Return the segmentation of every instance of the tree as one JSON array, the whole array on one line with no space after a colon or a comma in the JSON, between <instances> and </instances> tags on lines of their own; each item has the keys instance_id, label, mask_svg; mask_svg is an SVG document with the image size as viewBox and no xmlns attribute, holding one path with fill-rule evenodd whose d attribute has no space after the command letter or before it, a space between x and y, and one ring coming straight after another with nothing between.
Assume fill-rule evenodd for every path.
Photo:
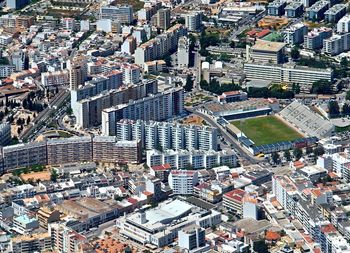
<instances>
[{"instance_id":1,"label":"tree","mask_svg":"<svg viewBox=\"0 0 350 253\"><path fill-rule=\"evenodd\" d=\"M330 116L331 117L335 117L339 116L340 112L339 106L337 101L336 101L333 100L328 103L328 112Z\"/></svg>"},{"instance_id":2,"label":"tree","mask_svg":"<svg viewBox=\"0 0 350 253\"><path fill-rule=\"evenodd\" d=\"M29 125L31 120L29 115L26 121L26 124Z\"/></svg>"},{"instance_id":3,"label":"tree","mask_svg":"<svg viewBox=\"0 0 350 253\"><path fill-rule=\"evenodd\" d=\"M287 161L290 161L291 159L291 155L289 150L285 150L284 152L284 156Z\"/></svg>"},{"instance_id":4,"label":"tree","mask_svg":"<svg viewBox=\"0 0 350 253\"><path fill-rule=\"evenodd\" d=\"M292 88L292 92L293 90L294 94L299 94L300 92L300 85L298 84L294 84L293 82Z\"/></svg>"},{"instance_id":5,"label":"tree","mask_svg":"<svg viewBox=\"0 0 350 253\"><path fill-rule=\"evenodd\" d=\"M302 156L302 150L299 148L294 148L293 153L294 156L296 160L299 160Z\"/></svg>"},{"instance_id":6,"label":"tree","mask_svg":"<svg viewBox=\"0 0 350 253\"><path fill-rule=\"evenodd\" d=\"M350 115L350 106L346 103L344 103L342 109L342 114L345 115Z\"/></svg>"},{"instance_id":7,"label":"tree","mask_svg":"<svg viewBox=\"0 0 350 253\"><path fill-rule=\"evenodd\" d=\"M327 80L321 80L314 82L312 85L311 91L312 93L321 94L332 94L332 90L331 83Z\"/></svg>"},{"instance_id":8,"label":"tree","mask_svg":"<svg viewBox=\"0 0 350 253\"><path fill-rule=\"evenodd\" d=\"M187 75L186 82L186 83L184 87L185 91L190 92L193 88L193 81L194 83L192 76L193 75Z\"/></svg>"},{"instance_id":9,"label":"tree","mask_svg":"<svg viewBox=\"0 0 350 253\"><path fill-rule=\"evenodd\" d=\"M279 159L279 154L277 152L273 152L271 155L271 158L274 163L277 164Z\"/></svg>"},{"instance_id":10,"label":"tree","mask_svg":"<svg viewBox=\"0 0 350 253\"><path fill-rule=\"evenodd\" d=\"M342 57L340 62L340 66L344 69L347 69L349 64L348 59L346 57Z\"/></svg>"},{"instance_id":11,"label":"tree","mask_svg":"<svg viewBox=\"0 0 350 253\"><path fill-rule=\"evenodd\" d=\"M323 147L321 146L319 146L315 148L314 151L314 155L317 156L322 156L325 152Z\"/></svg>"},{"instance_id":12,"label":"tree","mask_svg":"<svg viewBox=\"0 0 350 253\"><path fill-rule=\"evenodd\" d=\"M164 55L164 58L163 58L165 62L167 67L171 67L172 66L171 61L172 61L171 58L170 54L168 54Z\"/></svg>"},{"instance_id":13,"label":"tree","mask_svg":"<svg viewBox=\"0 0 350 253\"><path fill-rule=\"evenodd\" d=\"M58 175L56 170L54 169L52 169L51 172L50 178L52 182L57 182Z\"/></svg>"},{"instance_id":14,"label":"tree","mask_svg":"<svg viewBox=\"0 0 350 253\"><path fill-rule=\"evenodd\" d=\"M306 153L307 155L313 153L313 148L309 146L307 146L306 149Z\"/></svg>"},{"instance_id":15,"label":"tree","mask_svg":"<svg viewBox=\"0 0 350 253\"><path fill-rule=\"evenodd\" d=\"M299 59L300 55L299 49L295 46L294 46L291 51L291 57L294 61L295 60Z\"/></svg>"}]
</instances>

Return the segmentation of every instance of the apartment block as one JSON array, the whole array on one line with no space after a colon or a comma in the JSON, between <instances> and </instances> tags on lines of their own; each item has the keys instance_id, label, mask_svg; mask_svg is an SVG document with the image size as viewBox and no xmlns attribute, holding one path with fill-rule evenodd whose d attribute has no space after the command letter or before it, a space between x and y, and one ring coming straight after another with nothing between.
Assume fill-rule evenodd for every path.
<instances>
[{"instance_id":1,"label":"apartment block","mask_svg":"<svg viewBox=\"0 0 350 253\"><path fill-rule=\"evenodd\" d=\"M321 80L327 80L333 82L334 78L333 74L333 70L329 69L324 69L308 68L300 66L287 64L281 65L266 64L246 63L244 66L244 73L246 74L246 78L250 80L258 79L291 83L306 84L310 85L316 81Z\"/></svg>"},{"instance_id":2,"label":"apartment block","mask_svg":"<svg viewBox=\"0 0 350 253\"><path fill-rule=\"evenodd\" d=\"M21 253L42 252L49 251L52 249L51 246L51 239L50 235L46 232L44 233L38 233L27 235L21 235L15 236L11 238L11 244L12 252Z\"/></svg>"},{"instance_id":3,"label":"apartment block","mask_svg":"<svg viewBox=\"0 0 350 253\"><path fill-rule=\"evenodd\" d=\"M267 7L267 11L268 15L273 16L282 16L284 14L285 8L287 4L287 2L283 0L274 0L273 2L269 3Z\"/></svg>"},{"instance_id":4,"label":"apartment block","mask_svg":"<svg viewBox=\"0 0 350 253\"><path fill-rule=\"evenodd\" d=\"M285 13L286 17L291 18L297 18L301 16L304 12L304 10L302 2L296 1L292 1L292 2L288 4L285 8Z\"/></svg>"},{"instance_id":5,"label":"apartment block","mask_svg":"<svg viewBox=\"0 0 350 253\"><path fill-rule=\"evenodd\" d=\"M323 50L322 48L323 53L326 53L333 56L333 55L337 55L350 49L350 33L346 33L344 34L340 34L342 35L335 34L331 37L324 40L323 43Z\"/></svg>"},{"instance_id":6,"label":"apartment block","mask_svg":"<svg viewBox=\"0 0 350 253\"><path fill-rule=\"evenodd\" d=\"M194 193L194 186L198 184L198 172L193 170L171 170L171 171L168 178L169 185L172 190L173 190L173 194L184 195L193 195Z\"/></svg>"},{"instance_id":7,"label":"apartment block","mask_svg":"<svg viewBox=\"0 0 350 253\"><path fill-rule=\"evenodd\" d=\"M46 89L53 88L61 86L68 86L70 82L69 73L69 71L67 70L62 70L58 71L41 73L41 83Z\"/></svg>"},{"instance_id":8,"label":"apartment block","mask_svg":"<svg viewBox=\"0 0 350 253\"><path fill-rule=\"evenodd\" d=\"M116 6L104 6L100 8L100 18L102 19L106 19L117 20L121 23L124 24L128 24L132 23L133 19L133 11L132 6L128 5L118 5Z\"/></svg>"},{"instance_id":9,"label":"apartment block","mask_svg":"<svg viewBox=\"0 0 350 253\"><path fill-rule=\"evenodd\" d=\"M160 148L163 150L169 149L206 150L217 150L217 129L212 127L180 124L176 123L164 122L145 121L139 120L135 121L131 120L122 120L116 123L117 133L116 135L118 140L140 140L143 149L156 149Z\"/></svg>"},{"instance_id":10,"label":"apartment block","mask_svg":"<svg viewBox=\"0 0 350 253\"><path fill-rule=\"evenodd\" d=\"M304 41L304 37L308 32L308 30L306 26L302 23L298 23L293 25L288 28L283 32L284 36L284 42L291 45L298 44L302 44Z\"/></svg>"},{"instance_id":11,"label":"apartment block","mask_svg":"<svg viewBox=\"0 0 350 253\"><path fill-rule=\"evenodd\" d=\"M11 125L8 123L4 123L0 124L0 146L4 146L8 145L11 141Z\"/></svg>"},{"instance_id":12,"label":"apartment block","mask_svg":"<svg viewBox=\"0 0 350 253\"><path fill-rule=\"evenodd\" d=\"M330 2L326 0L320 0L322 1L318 1L306 10L307 16L308 19L314 21L319 21L324 19L325 17L325 12L329 9L330 5Z\"/></svg>"},{"instance_id":13,"label":"apartment block","mask_svg":"<svg viewBox=\"0 0 350 253\"><path fill-rule=\"evenodd\" d=\"M116 124L119 120L124 119L138 120L138 119L147 121L151 120L158 121L162 121L173 117L182 114L184 109L184 93L183 88L173 88L160 93L143 98L138 100L132 101L126 104L122 104L117 106L105 109L102 112L102 135L116 135L117 133Z\"/></svg>"},{"instance_id":14,"label":"apartment block","mask_svg":"<svg viewBox=\"0 0 350 253\"><path fill-rule=\"evenodd\" d=\"M47 141L47 160L48 164L58 164L75 162L88 161L92 161L92 146L91 137L71 137L73 138L61 139L53 139Z\"/></svg>"},{"instance_id":15,"label":"apartment block","mask_svg":"<svg viewBox=\"0 0 350 253\"><path fill-rule=\"evenodd\" d=\"M189 31L198 31L200 28L202 24L202 13L200 12L196 12L192 11L194 12L190 12L186 14L185 15L185 25Z\"/></svg>"},{"instance_id":16,"label":"apartment block","mask_svg":"<svg viewBox=\"0 0 350 253\"><path fill-rule=\"evenodd\" d=\"M337 26L337 32L340 33L346 33L350 32L350 15L347 15L343 17L338 21Z\"/></svg>"},{"instance_id":17,"label":"apartment block","mask_svg":"<svg viewBox=\"0 0 350 253\"><path fill-rule=\"evenodd\" d=\"M149 150L146 154L146 162L149 167L158 166L165 164L170 164L171 168L182 169L190 168L197 169L208 168L212 168L219 165L226 165L232 167L237 166L237 159L236 155L233 151L229 150L215 151L198 151L194 150L190 151L184 150L166 150L162 152L155 150Z\"/></svg>"},{"instance_id":18,"label":"apartment block","mask_svg":"<svg viewBox=\"0 0 350 253\"><path fill-rule=\"evenodd\" d=\"M323 47L323 40L332 36L332 30L331 28L321 27L322 28L318 28L314 29L306 34L304 38L304 47L307 49L313 50L320 49Z\"/></svg>"},{"instance_id":19,"label":"apartment block","mask_svg":"<svg viewBox=\"0 0 350 253\"><path fill-rule=\"evenodd\" d=\"M343 4L337 4L333 6L325 12L325 21L329 23L335 23L339 21L342 17L346 15L347 9L347 5Z\"/></svg>"},{"instance_id":20,"label":"apartment block","mask_svg":"<svg viewBox=\"0 0 350 253\"><path fill-rule=\"evenodd\" d=\"M255 44L250 49L250 58L253 62L266 63L273 63L277 64L285 62L284 61L284 49L286 45L285 43L275 42L271 42L263 40L257 40Z\"/></svg>"}]
</instances>

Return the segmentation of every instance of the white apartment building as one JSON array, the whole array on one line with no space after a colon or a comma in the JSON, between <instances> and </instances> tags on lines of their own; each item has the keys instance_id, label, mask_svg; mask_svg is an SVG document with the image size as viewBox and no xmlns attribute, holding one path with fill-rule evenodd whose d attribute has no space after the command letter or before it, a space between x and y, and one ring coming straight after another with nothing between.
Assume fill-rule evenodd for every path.
<instances>
[{"instance_id":1,"label":"white apartment building","mask_svg":"<svg viewBox=\"0 0 350 253\"><path fill-rule=\"evenodd\" d=\"M187 68L189 64L189 43L189 39L186 37L180 37L178 44L177 57L177 64L179 68Z\"/></svg>"},{"instance_id":2,"label":"white apartment building","mask_svg":"<svg viewBox=\"0 0 350 253\"><path fill-rule=\"evenodd\" d=\"M284 36L284 42L291 45L298 44L302 44L304 41L304 36L307 34L308 30L306 26L302 23L298 23L293 25L288 28L283 32Z\"/></svg>"},{"instance_id":3,"label":"white apartment building","mask_svg":"<svg viewBox=\"0 0 350 253\"><path fill-rule=\"evenodd\" d=\"M337 55L345 51L348 51L350 48L350 33L345 33L345 34L338 35L340 34L335 34L331 37L324 40L323 43L323 53L326 53L332 55Z\"/></svg>"},{"instance_id":4,"label":"white apartment building","mask_svg":"<svg viewBox=\"0 0 350 253\"><path fill-rule=\"evenodd\" d=\"M237 157L235 153L231 150L213 151L199 151L191 150L193 151L179 150L166 150L162 152L155 150L148 150L146 154L146 162L149 167L151 167L165 164L169 164L172 168L180 169L191 168L196 169L207 168L211 168L215 167L219 165L226 165L230 167L237 167Z\"/></svg>"},{"instance_id":5,"label":"white apartment building","mask_svg":"<svg viewBox=\"0 0 350 253\"><path fill-rule=\"evenodd\" d=\"M41 82L43 86L43 87L48 88L60 86L68 86L70 82L69 73L69 71L67 70L61 70L59 71L49 72L41 73Z\"/></svg>"},{"instance_id":6,"label":"white apartment building","mask_svg":"<svg viewBox=\"0 0 350 253\"><path fill-rule=\"evenodd\" d=\"M194 192L194 188L198 183L198 172L193 170L172 170L169 175L168 180L170 188L172 189L174 194L185 195L192 195Z\"/></svg>"},{"instance_id":7,"label":"white apartment building","mask_svg":"<svg viewBox=\"0 0 350 253\"><path fill-rule=\"evenodd\" d=\"M140 68L136 65L128 65L130 64L123 66L122 71L123 69L123 80L124 84L134 84L139 83L140 79Z\"/></svg>"},{"instance_id":8,"label":"white apartment building","mask_svg":"<svg viewBox=\"0 0 350 253\"><path fill-rule=\"evenodd\" d=\"M116 135L118 140L141 140L142 147L146 149L156 149L160 148L164 150L168 149L172 149L176 150L180 149L195 150L217 150L217 129L212 127L191 125L182 124L166 122L143 121L141 120L134 121L130 120L122 120L117 123L117 133Z\"/></svg>"},{"instance_id":9,"label":"white apartment building","mask_svg":"<svg viewBox=\"0 0 350 253\"><path fill-rule=\"evenodd\" d=\"M250 80L258 79L276 81L290 83L307 84L311 84L319 80L325 80L333 82L333 70L329 69L322 69L308 68L300 66L293 65L287 64L281 65L267 64L246 63L244 66L244 73L246 74L246 78Z\"/></svg>"},{"instance_id":10,"label":"white apartment building","mask_svg":"<svg viewBox=\"0 0 350 253\"><path fill-rule=\"evenodd\" d=\"M338 21L337 26L337 32L340 33L346 33L350 32L350 15L347 15L343 17Z\"/></svg>"},{"instance_id":11,"label":"white apartment building","mask_svg":"<svg viewBox=\"0 0 350 253\"><path fill-rule=\"evenodd\" d=\"M118 20L120 23L125 24L130 24L133 20L133 11L132 6L128 5L120 5L116 6L104 6L100 8L100 17L101 19L105 19Z\"/></svg>"},{"instance_id":12,"label":"white apartment building","mask_svg":"<svg viewBox=\"0 0 350 253\"><path fill-rule=\"evenodd\" d=\"M202 13L200 12L193 12L195 11L188 13L185 16L185 26L187 27L189 31L198 31L202 24Z\"/></svg>"}]
</instances>

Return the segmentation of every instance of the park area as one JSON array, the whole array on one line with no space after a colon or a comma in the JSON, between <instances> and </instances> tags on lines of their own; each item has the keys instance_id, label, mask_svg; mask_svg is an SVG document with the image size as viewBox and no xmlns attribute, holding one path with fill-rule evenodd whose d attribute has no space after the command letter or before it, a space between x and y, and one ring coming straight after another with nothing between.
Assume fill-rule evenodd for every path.
<instances>
[{"instance_id":1,"label":"park area","mask_svg":"<svg viewBox=\"0 0 350 253\"><path fill-rule=\"evenodd\" d=\"M260 117L241 120L230 122L235 126L241 130L246 136L254 142L256 146L267 144L271 144L283 141L290 141L304 137L275 116L266 116L264 117Z\"/></svg>"}]
</instances>

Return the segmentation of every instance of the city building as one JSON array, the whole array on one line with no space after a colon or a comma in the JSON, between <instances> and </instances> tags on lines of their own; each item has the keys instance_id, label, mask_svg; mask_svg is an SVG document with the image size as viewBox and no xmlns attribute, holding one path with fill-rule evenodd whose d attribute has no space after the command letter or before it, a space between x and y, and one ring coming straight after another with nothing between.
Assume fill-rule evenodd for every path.
<instances>
[{"instance_id":1,"label":"city building","mask_svg":"<svg viewBox=\"0 0 350 253\"><path fill-rule=\"evenodd\" d=\"M172 150L166 150L162 152L155 150L150 150L146 152L146 163L149 167L158 166L165 164L169 164L172 168L181 169L192 168L194 169L211 168L215 167L219 165L226 165L230 167L237 167L237 159L236 155L233 151L229 150L215 151L199 151L191 150L193 151L181 150L176 151Z\"/></svg>"},{"instance_id":2,"label":"city building","mask_svg":"<svg viewBox=\"0 0 350 253\"><path fill-rule=\"evenodd\" d=\"M337 26L337 32L340 33L346 33L350 32L350 15L347 15L343 17L338 21Z\"/></svg>"},{"instance_id":3,"label":"city building","mask_svg":"<svg viewBox=\"0 0 350 253\"><path fill-rule=\"evenodd\" d=\"M223 206L229 210L230 211L238 215L243 215L243 200L244 196L246 193L244 190L240 189L237 189L233 190L224 194L223 197Z\"/></svg>"},{"instance_id":4,"label":"city building","mask_svg":"<svg viewBox=\"0 0 350 253\"><path fill-rule=\"evenodd\" d=\"M131 36L127 37L123 43L121 48L121 52L132 55L132 53L133 55L137 46L136 44L136 40L135 37Z\"/></svg>"},{"instance_id":5,"label":"city building","mask_svg":"<svg viewBox=\"0 0 350 253\"><path fill-rule=\"evenodd\" d=\"M81 161L81 162L86 161L92 161L92 146L91 137L70 137L72 138L60 139L52 139L47 141L47 158L48 164L53 164L69 163Z\"/></svg>"},{"instance_id":6,"label":"city building","mask_svg":"<svg viewBox=\"0 0 350 253\"><path fill-rule=\"evenodd\" d=\"M308 32L308 30L306 26L302 23L297 23L284 30L283 35L284 33L284 42L291 45L300 44L302 44L304 41L304 37Z\"/></svg>"},{"instance_id":7,"label":"city building","mask_svg":"<svg viewBox=\"0 0 350 253\"><path fill-rule=\"evenodd\" d=\"M243 101L248 99L247 93L242 91L231 91L227 92L224 92L220 95L218 97L218 102L226 103L230 103L234 102Z\"/></svg>"},{"instance_id":8,"label":"city building","mask_svg":"<svg viewBox=\"0 0 350 253\"><path fill-rule=\"evenodd\" d=\"M325 0L320 0L322 1L318 1L310 7L306 9L307 18L312 21L319 21L324 19L325 17L325 12L329 9L330 5L329 1Z\"/></svg>"},{"instance_id":9,"label":"city building","mask_svg":"<svg viewBox=\"0 0 350 253\"><path fill-rule=\"evenodd\" d=\"M198 172L193 170L171 170L168 179L169 185L172 190L173 190L173 194L182 195L193 195L194 193L194 188L198 183Z\"/></svg>"},{"instance_id":10,"label":"city building","mask_svg":"<svg viewBox=\"0 0 350 253\"><path fill-rule=\"evenodd\" d=\"M122 120L116 123L116 135L118 141L123 141L140 140L143 149L160 149L164 150L169 149L206 150L217 150L217 129L212 127L204 126L190 125L166 122L143 121L139 120L135 121L131 120Z\"/></svg>"},{"instance_id":11,"label":"city building","mask_svg":"<svg viewBox=\"0 0 350 253\"><path fill-rule=\"evenodd\" d=\"M325 12L325 21L331 23L335 23L339 21L342 17L346 15L347 9L347 5L343 4L337 4L333 6Z\"/></svg>"},{"instance_id":12,"label":"city building","mask_svg":"<svg viewBox=\"0 0 350 253\"><path fill-rule=\"evenodd\" d=\"M195 206L184 201L176 199L164 202L159 204L158 207L146 210L140 210L117 219L116 224L119 229L121 235L143 244L150 244L159 247L163 247L168 245L174 241L178 236L178 232L187 226L195 224L202 228L206 228L217 225L221 222L221 214L214 210L208 211L201 208L194 208Z\"/></svg>"},{"instance_id":13,"label":"city building","mask_svg":"<svg viewBox=\"0 0 350 253\"><path fill-rule=\"evenodd\" d=\"M333 74L333 70L329 69L320 69L304 67L290 64L280 65L267 64L245 63L244 66L244 73L246 74L246 78L250 80L258 79L276 81L289 83L308 84L310 85L316 81L321 80L326 80L333 83L334 78Z\"/></svg>"},{"instance_id":14,"label":"city building","mask_svg":"<svg viewBox=\"0 0 350 253\"><path fill-rule=\"evenodd\" d=\"M291 18L296 18L301 17L304 12L304 10L303 3L298 1L292 1L284 8L286 17Z\"/></svg>"},{"instance_id":15,"label":"city building","mask_svg":"<svg viewBox=\"0 0 350 253\"><path fill-rule=\"evenodd\" d=\"M282 16L284 14L286 5L287 5L287 2L283 0L274 0L274 1L269 3L267 7L267 11L268 15L273 16Z\"/></svg>"},{"instance_id":16,"label":"city building","mask_svg":"<svg viewBox=\"0 0 350 253\"><path fill-rule=\"evenodd\" d=\"M102 110L102 135L117 135L116 128L117 124L116 123L122 119L141 120L146 120L163 121L182 114L184 109L184 93L182 88L173 88L157 94L149 96L138 100L128 102L130 103L120 105Z\"/></svg>"},{"instance_id":17,"label":"city building","mask_svg":"<svg viewBox=\"0 0 350 253\"><path fill-rule=\"evenodd\" d=\"M6 7L10 9L20 9L29 4L31 2L28 0L6 0Z\"/></svg>"},{"instance_id":18,"label":"city building","mask_svg":"<svg viewBox=\"0 0 350 253\"><path fill-rule=\"evenodd\" d=\"M128 24L132 23L133 19L133 11L132 6L128 5L119 5L115 6L102 6L100 9L100 18L103 19L107 19L116 20L123 24Z\"/></svg>"},{"instance_id":19,"label":"city building","mask_svg":"<svg viewBox=\"0 0 350 253\"><path fill-rule=\"evenodd\" d=\"M80 234L69 228L63 224L55 223L57 224L50 224L48 229L51 239L52 243L52 247L60 252L72 253L79 252L80 252L80 245L86 242L87 240L84 236Z\"/></svg>"},{"instance_id":20,"label":"city building","mask_svg":"<svg viewBox=\"0 0 350 253\"><path fill-rule=\"evenodd\" d=\"M322 50L323 52L333 56L333 55L337 55L350 49L350 33L345 33L345 34L338 35L340 34L335 34L329 38L325 39L323 42L323 48Z\"/></svg>"},{"instance_id":21,"label":"city building","mask_svg":"<svg viewBox=\"0 0 350 253\"><path fill-rule=\"evenodd\" d=\"M255 44L250 48L250 57L251 61L255 62L264 63L273 63L277 64L285 62L284 61L284 49L286 44L284 43L277 42L273 42L262 40L257 40Z\"/></svg>"},{"instance_id":22,"label":"city building","mask_svg":"<svg viewBox=\"0 0 350 253\"><path fill-rule=\"evenodd\" d=\"M323 40L332 36L332 29L330 28L322 27L320 28L316 28L306 34L304 38L304 47L307 49L313 50L320 49L323 47Z\"/></svg>"},{"instance_id":23,"label":"city building","mask_svg":"<svg viewBox=\"0 0 350 253\"><path fill-rule=\"evenodd\" d=\"M35 218L31 218L26 215L22 215L22 216L15 217L13 220L13 229L18 233L22 235L26 235L31 234L31 232L39 227L39 222Z\"/></svg>"},{"instance_id":24,"label":"city building","mask_svg":"<svg viewBox=\"0 0 350 253\"><path fill-rule=\"evenodd\" d=\"M163 8L158 10L155 16L155 26L158 28L165 30L167 30L170 26L171 13L169 8Z\"/></svg>"},{"instance_id":25,"label":"city building","mask_svg":"<svg viewBox=\"0 0 350 253\"><path fill-rule=\"evenodd\" d=\"M69 60L67 63L67 68L69 72L69 76L70 80L69 85L70 83L70 90L75 90L86 81L87 77L87 65L85 60L84 57L81 57L81 58L73 60L74 61Z\"/></svg>"},{"instance_id":26,"label":"city building","mask_svg":"<svg viewBox=\"0 0 350 253\"><path fill-rule=\"evenodd\" d=\"M11 125L8 123L3 123L1 124L0 125L0 146L6 146L6 145L10 144L11 140Z\"/></svg>"},{"instance_id":27,"label":"city building","mask_svg":"<svg viewBox=\"0 0 350 253\"><path fill-rule=\"evenodd\" d=\"M44 233L32 233L29 235L21 235L15 236L11 238L11 244L12 252L25 253L40 252L44 252L49 251L52 249L51 244L51 239L50 235L46 232Z\"/></svg>"},{"instance_id":28,"label":"city building","mask_svg":"<svg viewBox=\"0 0 350 253\"><path fill-rule=\"evenodd\" d=\"M197 31L201 28L202 22L202 13L200 12L190 12L186 14L185 15L185 26L186 26L188 30L192 32Z\"/></svg>"},{"instance_id":29,"label":"city building","mask_svg":"<svg viewBox=\"0 0 350 253\"><path fill-rule=\"evenodd\" d=\"M189 226L184 228L178 232L178 245L180 249L180 250L184 250L188 252L205 252L209 250L210 246L206 244L205 237L205 229L202 228L197 225L191 225Z\"/></svg>"},{"instance_id":30,"label":"city building","mask_svg":"<svg viewBox=\"0 0 350 253\"><path fill-rule=\"evenodd\" d=\"M160 73L161 72L165 71L167 69L166 62L163 60L153 60L155 61L145 62L143 68L144 73L149 74L154 74L156 75Z\"/></svg>"},{"instance_id":31,"label":"city building","mask_svg":"<svg viewBox=\"0 0 350 253\"><path fill-rule=\"evenodd\" d=\"M39 223L39 227L44 229L47 230L50 223L57 222L60 220L60 213L52 208L46 207L48 206L44 206L40 208L39 209L37 212L37 219Z\"/></svg>"},{"instance_id":32,"label":"city building","mask_svg":"<svg viewBox=\"0 0 350 253\"><path fill-rule=\"evenodd\" d=\"M58 71L41 73L41 83L44 88L49 89L50 89L63 86L68 86L70 83L69 71L67 70L60 70Z\"/></svg>"},{"instance_id":33,"label":"city building","mask_svg":"<svg viewBox=\"0 0 350 253\"><path fill-rule=\"evenodd\" d=\"M16 66L14 65L0 65L0 77L5 78L3 77L8 77L13 73L16 71Z\"/></svg>"},{"instance_id":34,"label":"city building","mask_svg":"<svg viewBox=\"0 0 350 253\"><path fill-rule=\"evenodd\" d=\"M179 38L187 35L187 28L183 25L177 24L167 30L161 34L154 38L138 46L136 50L134 55L135 59L135 63L141 66L146 62L152 61L158 59L171 52L177 49L178 43Z\"/></svg>"},{"instance_id":35,"label":"city building","mask_svg":"<svg viewBox=\"0 0 350 253\"><path fill-rule=\"evenodd\" d=\"M179 39L177 53L177 64L179 68L187 68L189 64L189 56L190 52L189 43L190 43L188 38L186 37L180 37Z\"/></svg>"}]
</instances>

